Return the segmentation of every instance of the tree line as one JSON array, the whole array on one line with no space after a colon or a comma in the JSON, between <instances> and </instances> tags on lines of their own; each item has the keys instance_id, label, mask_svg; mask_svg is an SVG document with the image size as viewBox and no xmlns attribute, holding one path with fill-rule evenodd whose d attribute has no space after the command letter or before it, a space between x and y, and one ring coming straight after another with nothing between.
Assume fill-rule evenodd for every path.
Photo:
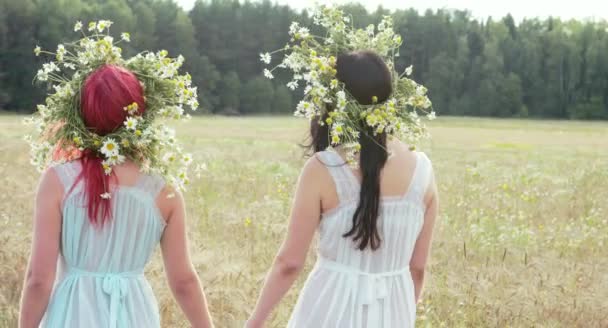
<instances>
[{"instance_id":1,"label":"tree line","mask_svg":"<svg viewBox=\"0 0 608 328\"><path fill-rule=\"evenodd\" d=\"M45 90L33 84L33 76L44 60L35 56L32 50L35 45L51 49L59 43L72 40L73 23L107 18L115 22L111 29L117 34L129 30L133 42L125 46L125 54L133 54L144 49L155 50L167 49L171 55L183 54L186 59L185 69L191 73L199 91L201 105L209 112L223 114L291 113L300 94L291 92L285 85L289 76L279 73L273 81L262 77L263 64L259 60L259 53L284 47L288 40L287 30L292 21L298 21L305 25L312 25L311 12L301 12L266 0L258 2L234 0L199 0L189 12L169 0L0 0L0 109L29 112L44 98ZM389 11L380 7L370 13L360 4L344 6L357 26L363 27L378 22L383 15L393 15L396 30L405 38L396 67L401 70L410 65L414 66L413 78L427 86L436 111L440 115L454 115L590 119L608 119L608 26L607 22L529 18L516 23L510 14L502 18L474 19L468 11L450 10L429 10L421 13L413 9Z\"/></svg>"}]
</instances>

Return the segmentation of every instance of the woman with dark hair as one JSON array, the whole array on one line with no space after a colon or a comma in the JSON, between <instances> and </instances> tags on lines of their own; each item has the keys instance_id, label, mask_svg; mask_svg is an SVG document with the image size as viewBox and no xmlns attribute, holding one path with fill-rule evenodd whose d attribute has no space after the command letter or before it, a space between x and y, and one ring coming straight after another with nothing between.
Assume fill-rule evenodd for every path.
<instances>
[{"instance_id":1,"label":"woman with dark hair","mask_svg":"<svg viewBox=\"0 0 608 328\"><path fill-rule=\"evenodd\" d=\"M262 327L272 310L287 292L302 270L315 231L319 230L318 256L316 265L302 290L288 327L366 327L413 327L415 322L416 303L421 293L434 223L437 213L437 193L431 163L424 153L411 151L409 146L398 140L388 140L387 135L369 127L359 133L360 150L356 159L357 169L347 164L345 146L331 142L329 124L320 124L318 120L312 120L311 131L313 156L306 163L299 179L287 235L270 271L255 309L248 323L248 327ZM392 73L381 57L370 51L355 51L338 56L335 68L337 78L354 99L362 106L384 103L393 95ZM320 122L326 122L331 116L334 109L328 107Z\"/></svg>"}]
</instances>

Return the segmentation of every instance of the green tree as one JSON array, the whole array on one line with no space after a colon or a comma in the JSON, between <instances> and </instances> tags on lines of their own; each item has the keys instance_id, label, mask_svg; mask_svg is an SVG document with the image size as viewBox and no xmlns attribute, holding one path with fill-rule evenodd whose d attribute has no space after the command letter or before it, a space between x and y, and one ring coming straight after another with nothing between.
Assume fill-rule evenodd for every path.
<instances>
[{"instance_id":1,"label":"green tree","mask_svg":"<svg viewBox=\"0 0 608 328\"><path fill-rule=\"evenodd\" d=\"M277 87L274 94L274 98L272 108L272 113L290 113L294 111L292 96L290 91L287 87L280 85L282 86Z\"/></svg>"},{"instance_id":2,"label":"green tree","mask_svg":"<svg viewBox=\"0 0 608 328\"><path fill-rule=\"evenodd\" d=\"M231 71L223 77L220 83L218 90L219 101L218 112L224 112L231 113L239 111L240 101L240 95L241 83L237 72Z\"/></svg>"},{"instance_id":3,"label":"green tree","mask_svg":"<svg viewBox=\"0 0 608 328\"><path fill-rule=\"evenodd\" d=\"M272 83L267 79L261 76L255 78L248 81L245 85L242 92L240 101L241 105L241 112L245 114L260 113L270 113L272 108L274 97L274 91Z\"/></svg>"}]
</instances>

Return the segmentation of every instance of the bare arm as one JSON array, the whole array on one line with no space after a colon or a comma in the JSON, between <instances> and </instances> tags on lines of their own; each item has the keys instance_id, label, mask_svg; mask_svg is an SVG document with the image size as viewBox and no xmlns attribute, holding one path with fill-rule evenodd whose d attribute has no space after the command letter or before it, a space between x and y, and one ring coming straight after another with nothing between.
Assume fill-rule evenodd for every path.
<instances>
[{"instance_id":1,"label":"bare arm","mask_svg":"<svg viewBox=\"0 0 608 328\"><path fill-rule=\"evenodd\" d=\"M21 303L19 328L31 328L38 327L47 308L55 277L57 261L60 247L61 223L61 205L63 194L63 188L56 174L52 168L43 173L38 189L35 202L34 225L32 249L24 284Z\"/></svg>"},{"instance_id":2,"label":"bare arm","mask_svg":"<svg viewBox=\"0 0 608 328\"><path fill-rule=\"evenodd\" d=\"M261 294L247 326L251 328L258 327L263 327L265 322L275 307L286 294L300 273L305 263L306 256L316 229L320 221L321 209L320 187L318 183L321 163L312 157L305 166L299 179L286 238L283 243L266 278Z\"/></svg>"},{"instance_id":3,"label":"bare arm","mask_svg":"<svg viewBox=\"0 0 608 328\"><path fill-rule=\"evenodd\" d=\"M438 200L437 189L434 174L431 173L431 180L425 196L425 200L426 208L423 226L419 236L418 236L410 263L410 269L415 289L415 297L417 303L420 298L424 282L425 272L426 266L430 252L433 230L438 212Z\"/></svg>"},{"instance_id":4,"label":"bare arm","mask_svg":"<svg viewBox=\"0 0 608 328\"><path fill-rule=\"evenodd\" d=\"M184 201L182 195L176 192L174 197L166 197L173 191L165 190L159 196L159 207L164 216L167 218L167 224L161 241L162 255L169 285L175 298L188 319L193 328L209 328L213 326L210 314L208 310L207 303L200 281L191 261L189 253L186 233L185 212Z\"/></svg>"}]
</instances>

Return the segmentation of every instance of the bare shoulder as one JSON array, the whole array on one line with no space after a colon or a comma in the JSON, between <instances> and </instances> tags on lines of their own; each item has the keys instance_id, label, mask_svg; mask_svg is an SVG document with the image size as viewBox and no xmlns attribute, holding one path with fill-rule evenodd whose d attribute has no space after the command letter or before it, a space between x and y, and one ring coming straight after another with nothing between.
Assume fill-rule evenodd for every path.
<instances>
[{"instance_id":1,"label":"bare shoulder","mask_svg":"<svg viewBox=\"0 0 608 328\"><path fill-rule=\"evenodd\" d=\"M55 167L50 167L44 170L39 181L36 197L38 203L42 203L50 205L53 204L57 204L57 207L61 203L64 195L64 187L58 174Z\"/></svg>"},{"instance_id":2,"label":"bare shoulder","mask_svg":"<svg viewBox=\"0 0 608 328\"><path fill-rule=\"evenodd\" d=\"M159 210L164 220L168 222L172 215L175 211L182 210L184 206L184 199L182 193L177 190L169 185L165 185L161 190L158 195L156 199L156 203Z\"/></svg>"},{"instance_id":3,"label":"bare shoulder","mask_svg":"<svg viewBox=\"0 0 608 328\"><path fill-rule=\"evenodd\" d=\"M313 177L322 177L327 170L326 165L323 161L319 153L316 153L308 159L304 165L302 172L302 176Z\"/></svg>"},{"instance_id":4,"label":"bare shoulder","mask_svg":"<svg viewBox=\"0 0 608 328\"><path fill-rule=\"evenodd\" d=\"M63 186L61 180L57 171L57 166L52 166L45 169L41 175L39 183L39 191L46 191L59 192L59 194L63 194ZM64 165L66 164L61 164Z\"/></svg>"},{"instance_id":5,"label":"bare shoulder","mask_svg":"<svg viewBox=\"0 0 608 328\"><path fill-rule=\"evenodd\" d=\"M397 139L394 139L389 142L387 146L391 153L392 162L396 162L399 167L413 167L415 162L416 162L417 156L415 151L411 150L411 147L402 141Z\"/></svg>"}]
</instances>

